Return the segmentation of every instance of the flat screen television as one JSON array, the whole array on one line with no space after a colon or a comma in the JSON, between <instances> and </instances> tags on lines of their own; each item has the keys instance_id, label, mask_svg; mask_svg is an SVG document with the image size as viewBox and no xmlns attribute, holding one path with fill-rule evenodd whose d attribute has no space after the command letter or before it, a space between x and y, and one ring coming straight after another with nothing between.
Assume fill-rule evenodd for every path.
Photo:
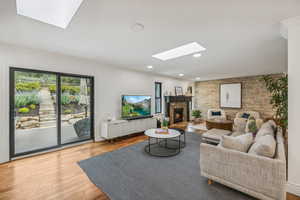
<instances>
[{"instance_id":1,"label":"flat screen television","mask_svg":"<svg viewBox=\"0 0 300 200\"><path fill-rule=\"evenodd\" d=\"M123 95L122 98L122 118L125 119L132 119L145 118L151 116L151 96L135 95Z\"/></svg>"}]
</instances>

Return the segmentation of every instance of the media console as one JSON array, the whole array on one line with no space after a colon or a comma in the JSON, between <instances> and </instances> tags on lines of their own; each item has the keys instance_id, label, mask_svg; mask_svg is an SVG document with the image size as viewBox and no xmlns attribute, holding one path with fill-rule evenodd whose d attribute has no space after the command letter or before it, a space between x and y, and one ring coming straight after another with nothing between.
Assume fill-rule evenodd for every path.
<instances>
[{"instance_id":1,"label":"media console","mask_svg":"<svg viewBox=\"0 0 300 200\"><path fill-rule=\"evenodd\" d=\"M155 128L157 127L157 120L153 118L141 118L143 119L127 120L116 120L108 122L103 122L101 128L101 136L106 139L112 139L123 136L129 135L135 133L143 132L148 129Z\"/></svg>"}]
</instances>

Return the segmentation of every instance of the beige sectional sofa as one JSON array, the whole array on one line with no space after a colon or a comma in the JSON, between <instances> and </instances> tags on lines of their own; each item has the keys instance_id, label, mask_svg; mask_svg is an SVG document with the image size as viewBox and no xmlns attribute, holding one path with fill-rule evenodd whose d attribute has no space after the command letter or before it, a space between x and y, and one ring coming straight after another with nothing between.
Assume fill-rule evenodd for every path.
<instances>
[{"instance_id":1,"label":"beige sectional sofa","mask_svg":"<svg viewBox=\"0 0 300 200\"><path fill-rule=\"evenodd\" d=\"M277 128L276 135L276 149L274 158L270 158L266 157L242 152L225 148L220 145L217 146L209 144L203 143L200 146L200 161L201 175L211 180L218 182L227 186L248 194L259 199L266 200L285 200L286 168L286 162L283 137L281 128Z\"/></svg>"}]
</instances>

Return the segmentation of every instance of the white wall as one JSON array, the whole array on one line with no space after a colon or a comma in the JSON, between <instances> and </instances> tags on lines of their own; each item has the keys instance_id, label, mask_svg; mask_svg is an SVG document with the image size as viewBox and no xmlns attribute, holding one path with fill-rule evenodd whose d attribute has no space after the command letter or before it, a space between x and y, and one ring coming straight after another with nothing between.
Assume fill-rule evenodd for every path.
<instances>
[{"instance_id":1,"label":"white wall","mask_svg":"<svg viewBox=\"0 0 300 200\"><path fill-rule=\"evenodd\" d=\"M288 186L287 188L289 192L300 196L300 130L299 125L300 117L299 119L300 107L300 73L300 23L294 23L289 25L288 30L288 60L289 92L289 103L289 111L288 109L289 114L288 141Z\"/></svg>"},{"instance_id":2,"label":"white wall","mask_svg":"<svg viewBox=\"0 0 300 200\"><path fill-rule=\"evenodd\" d=\"M59 72L87 75L91 75L95 77L95 136L96 140L100 140L100 122L109 114L117 118L120 118L121 102L121 94L135 94L150 95L154 96L154 82L158 81L163 83L163 90L174 91L174 86L182 86L185 92L188 82L161 76L157 76L146 73L131 71L112 67L88 60L51 53L43 51L35 50L2 44L0 44L0 93L1 91L0 104L0 163L9 160L9 66ZM152 101L152 113L154 110L154 101Z\"/></svg>"}]
</instances>

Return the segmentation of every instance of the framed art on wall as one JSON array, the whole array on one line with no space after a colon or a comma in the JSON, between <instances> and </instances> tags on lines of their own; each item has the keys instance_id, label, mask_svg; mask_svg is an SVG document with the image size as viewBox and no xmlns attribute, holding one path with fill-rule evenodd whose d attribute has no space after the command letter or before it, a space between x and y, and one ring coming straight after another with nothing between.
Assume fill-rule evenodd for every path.
<instances>
[{"instance_id":1,"label":"framed art on wall","mask_svg":"<svg viewBox=\"0 0 300 200\"><path fill-rule=\"evenodd\" d=\"M220 99L220 107L223 108L242 108L242 83L227 83L225 84L220 84L220 95L219 93Z\"/></svg>"},{"instance_id":2,"label":"framed art on wall","mask_svg":"<svg viewBox=\"0 0 300 200\"><path fill-rule=\"evenodd\" d=\"M175 96L183 96L183 91L182 87L177 87L179 86L175 87Z\"/></svg>"}]
</instances>

